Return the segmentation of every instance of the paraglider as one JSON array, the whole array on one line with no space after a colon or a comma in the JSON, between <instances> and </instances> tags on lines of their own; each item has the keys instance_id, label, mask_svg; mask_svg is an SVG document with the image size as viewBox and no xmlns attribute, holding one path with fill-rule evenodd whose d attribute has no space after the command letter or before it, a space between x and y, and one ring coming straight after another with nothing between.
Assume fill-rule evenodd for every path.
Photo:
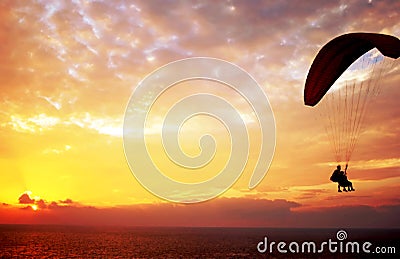
<instances>
[{"instance_id":1,"label":"paraglider","mask_svg":"<svg viewBox=\"0 0 400 259\"><path fill-rule=\"evenodd\" d=\"M334 153L336 161L340 165L341 161L346 163L346 171L359 136L367 109L372 100L380 91L381 76L390 72L395 59L400 56L400 40L394 36L374 33L349 33L337 37L330 41L319 51L310 68L307 77L304 90L304 103L308 106L316 106L319 111ZM340 186L344 187L347 182L343 180L341 184L337 177L341 171L338 166L338 173L332 175L331 180L338 183L338 191L340 191ZM347 185L348 189L353 189L352 185Z\"/></svg>"},{"instance_id":2,"label":"paraglider","mask_svg":"<svg viewBox=\"0 0 400 259\"><path fill-rule=\"evenodd\" d=\"M396 59L400 56L400 40L394 36L374 33L348 33L335 38L326 44L319 52L314 60L307 76L304 92L304 104L310 106L315 106L322 98L333 84L348 67L355 61L364 54L374 48L377 48L384 56Z\"/></svg>"},{"instance_id":3,"label":"paraglider","mask_svg":"<svg viewBox=\"0 0 400 259\"><path fill-rule=\"evenodd\" d=\"M341 166L339 165L338 165L336 170L335 170L330 178L331 181L333 182L337 182L338 184L338 192L342 192L340 187L343 187L343 191L347 192L348 191L355 191L352 184L347 178L347 170L348 166L347 164L344 171L341 170ZM348 189L345 188L347 187Z\"/></svg>"}]
</instances>

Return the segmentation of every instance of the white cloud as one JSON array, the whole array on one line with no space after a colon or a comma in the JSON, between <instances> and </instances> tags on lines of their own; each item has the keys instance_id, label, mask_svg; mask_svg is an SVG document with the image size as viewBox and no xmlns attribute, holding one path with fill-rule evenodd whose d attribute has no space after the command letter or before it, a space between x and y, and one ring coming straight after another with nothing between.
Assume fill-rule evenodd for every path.
<instances>
[{"instance_id":1,"label":"white cloud","mask_svg":"<svg viewBox=\"0 0 400 259\"><path fill-rule=\"evenodd\" d=\"M95 130L100 134L107 135L114 137L121 137L123 132L122 127L122 119L109 117L99 117L93 116L89 113L82 114L78 115L72 115L64 119L48 115L41 113L42 114L35 115L31 117L25 117L21 115L14 115L10 116L10 120L8 122L1 124L4 127L10 127L14 130L18 132L27 133L35 133L53 129L57 125L62 125L66 126L71 125L75 125L81 128ZM65 148L69 149L68 147Z\"/></svg>"}]
</instances>

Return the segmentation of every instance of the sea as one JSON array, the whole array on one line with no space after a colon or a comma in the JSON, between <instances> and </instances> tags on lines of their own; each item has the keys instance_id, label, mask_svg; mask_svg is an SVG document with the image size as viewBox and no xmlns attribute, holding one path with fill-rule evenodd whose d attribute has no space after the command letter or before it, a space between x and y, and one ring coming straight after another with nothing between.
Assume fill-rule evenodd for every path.
<instances>
[{"instance_id":1,"label":"sea","mask_svg":"<svg viewBox=\"0 0 400 259\"><path fill-rule=\"evenodd\" d=\"M105 227L83 226L35 225L0 225L0 258L400 258L400 229L302 229L268 228L233 228L211 227ZM313 246L311 242L315 244L315 251Z\"/></svg>"}]
</instances>

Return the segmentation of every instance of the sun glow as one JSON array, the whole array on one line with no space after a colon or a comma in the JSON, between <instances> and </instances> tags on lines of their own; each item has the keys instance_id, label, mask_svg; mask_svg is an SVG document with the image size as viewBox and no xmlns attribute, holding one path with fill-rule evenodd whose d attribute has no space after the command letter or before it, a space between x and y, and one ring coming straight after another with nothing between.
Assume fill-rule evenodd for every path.
<instances>
[{"instance_id":1,"label":"sun glow","mask_svg":"<svg viewBox=\"0 0 400 259\"><path fill-rule=\"evenodd\" d=\"M33 211L37 211L38 210L38 206L36 205L31 205L31 207Z\"/></svg>"}]
</instances>

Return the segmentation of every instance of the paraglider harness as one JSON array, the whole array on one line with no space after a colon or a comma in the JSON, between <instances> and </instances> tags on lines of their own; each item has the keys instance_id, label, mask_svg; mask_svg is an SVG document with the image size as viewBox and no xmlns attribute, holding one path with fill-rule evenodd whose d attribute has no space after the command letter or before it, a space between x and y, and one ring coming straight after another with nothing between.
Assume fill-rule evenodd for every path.
<instances>
[{"instance_id":1,"label":"paraglider harness","mask_svg":"<svg viewBox=\"0 0 400 259\"><path fill-rule=\"evenodd\" d=\"M342 176L339 169L336 169L331 176L330 179L333 182L339 182L343 180L342 178L341 180L342 177L346 175L347 170L348 166L348 164L346 164L345 170L343 175Z\"/></svg>"}]
</instances>

